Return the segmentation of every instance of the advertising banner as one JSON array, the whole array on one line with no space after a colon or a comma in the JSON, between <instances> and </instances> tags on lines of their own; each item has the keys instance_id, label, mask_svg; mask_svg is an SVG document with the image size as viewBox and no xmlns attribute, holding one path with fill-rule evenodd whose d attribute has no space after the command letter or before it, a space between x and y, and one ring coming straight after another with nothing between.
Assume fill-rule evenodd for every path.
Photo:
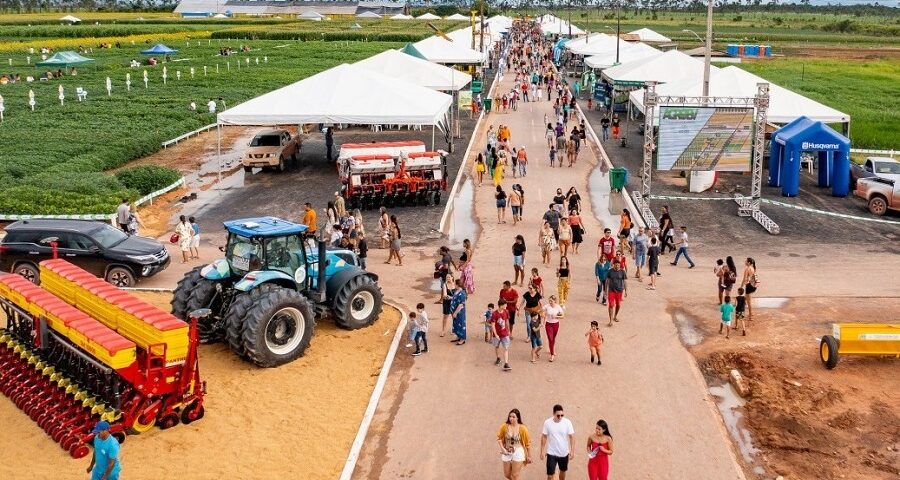
<instances>
[{"instance_id":1,"label":"advertising banner","mask_svg":"<svg viewBox=\"0 0 900 480\"><path fill-rule=\"evenodd\" d=\"M657 170L705 170L744 172L750 171L752 158L754 113L753 108L713 107L660 106L659 135L657 158Z\"/></svg>"}]
</instances>

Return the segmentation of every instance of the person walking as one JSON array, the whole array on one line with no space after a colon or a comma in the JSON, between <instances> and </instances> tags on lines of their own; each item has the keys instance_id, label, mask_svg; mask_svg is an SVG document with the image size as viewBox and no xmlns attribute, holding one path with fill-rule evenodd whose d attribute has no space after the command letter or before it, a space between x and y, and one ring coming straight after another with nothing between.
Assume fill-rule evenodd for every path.
<instances>
[{"instance_id":1,"label":"person walking","mask_svg":"<svg viewBox=\"0 0 900 480\"><path fill-rule=\"evenodd\" d=\"M656 237L654 236L650 241L650 246L648 249L648 274L650 282L647 288L649 290L656 290L656 280L658 273L660 250Z\"/></svg>"},{"instance_id":2,"label":"person walking","mask_svg":"<svg viewBox=\"0 0 900 480\"><path fill-rule=\"evenodd\" d=\"M540 247L542 255L542 263L546 266L550 266L551 257L551 253L555 242L554 238L554 234L548 222L544 221L539 232L539 236L538 243Z\"/></svg>"},{"instance_id":3,"label":"person walking","mask_svg":"<svg viewBox=\"0 0 900 480\"><path fill-rule=\"evenodd\" d=\"M523 144L517 152L517 157L519 173L519 176L522 177L526 176L527 172L527 167L528 159L526 150Z\"/></svg>"},{"instance_id":4,"label":"person walking","mask_svg":"<svg viewBox=\"0 0 900 480\"><path fill-rule=\"evenodd\" d=\"M695 266L694 262L691 259L688 252L689 243L688 242L688 235L686 226L681 226L680 240L677 245L678 247L675 258L671 265L676 266L682 254L686 260L690 264L689 268L694 268Z\"/></svg>"},{"instance_id":5,"label":"person walking","mask_svg":"<svg viewBox=\"0 0 900 480\"><path fill-rule=\"evenodd\" d=\"M727 255L722 271L721 280L719 287L720 292L719 294L720 298L724 296L731 296L733 287L737 280L736 266L732 257Z\"/></svg>"},{"instance_id":6,"label":"person walking","mask_svg":"<svg viewBox=\"0 0 900 480\"><path fill-rule=\"evenodd\" d=\"M340 218L338 215L337 210L333 201L329 201L325 209L326 217L327 222L325 228L325 234L330 237L334 232L334 225L339 223Z\"/></svg>"},{"instance_id":7,"label":"person walking","mask_svg":"<svg viewBox=\"0 0 900 480\"><path fill-rule=\"evenodd\" d=\"M595 301L600 302L605 306L607 302L606 290L605 290L608 273L612 267L609 259L605 257L599 257L595 265L595 276L597 280L597 289Z\"/></svg>"},{"instance_id":8,"label":"person walking","mask_svg":"<svg viewBox=\"0 0 900 480\"><path fill-rule=\"evenodd\" d=\"M522 296L522 298L517 307L517 311L521 309L524 313L524 328L526 331L527 341L531 340L533 349L540 346L540 334L538 329L537 338L537 345L535 345L535 339L531 337L534 335L534 323L536 319L539 327L541 322L535 317L539 317L542 303L542 297L533 284L529 284L527 290ZM534 359L534 354L531 358Z\"/></svg>"},{"instance_id":9,"label":"person walking","mask_svg":"<svg viewBox=\"0 0 900 480\"><path fill-rule=\"evenodd\" d=\"M547 334L548 346L550 353L549 361L554 362L556 355L555 344L560 325L560 321L564 316L565 311L563 307L557 303L557 296L551 295L548 300L548 304L544 306L542 312L544 319L545 329Z\"/></svg>"},{"instance_id":10,"label":"person walking","mask_svg":"<svg viewBox=\"0 0 900 480\"><path fill-rule=\"evenodd\" d=\"M548 211L543 215L542 220L548 224L553 233L554 241L558 241L559 237L559 227L561 215L555 204L548 204Z\"/></svg>"},{"instance_id":11,"label":"person walking","mask_svg":"<svg viewBox=\"0 0 900 480\"><path fill-rule=\"evenodd\" d=\"M389 236L390 244L389 256L385 264L390 264L392 259L396 258L398 262L397 266L402 266L402 255L400 251L402 235L396 215L391 215L389 219L390 224L389 229Z\"/></svg>"},{"instance_id":12,"label":"person walking","mask_svg":"<svg viewBox=\"0 0 900 480\"><path fill-rule=\"evenodd\" d=\"M182 259L181 263L187 263L189 259L188 257L193 234L194 232L190 224L184 215L180 215L178 224L175 229L175 233L178 237L177 241L179 245L182 255Z\"/></svg>"},{"instance_id":13,"label":"person walking","mask_svg":"<svg viewBox=\"0 0 900 480\"><path fill-rule=\"evenodd\" d=\"M572 211L581 212L581 199L580 195L577 190L573 185L566 194L567 211Z\"/></svg>"},{"instance_id":14,"label":"person walking","mask_svg":"<svg viewBox=\"0 0 900 480\"><path fill-rule=\"evenodd\" d=\"M556 135L555 130L552 123L547 123L547 128L545 132L545 137L547 141L547 146L549 150L555 145ZM552 167L552 161L551 164Z\"/></svg>"},{"instance_id":15,"label":"person walking","mask_svg":"<svg viewBox=\"0 0 900 480\"><path fill-rule=\"evenodd\" d=\"M635 277L639 282L643 282L641 271L646 262L649 245L649 239L645 233L643 227L638 227L638 233L634 238L633 253L633 257L635 264Z\"/></svg>"},{"instance_id":16,"label":"person walking","mask_svg":"<svg viewBox=\"0 0 900 480\"><path fill-rule=\"evenodd\" d=\"M200 227L196 220L194 216L189 217L189 222L191 226L192 232L191 240L190 245L190 259L200 259L199 253Z\"/></svg>"},{"instance_id":17,"label":"person walking","mask_svg":"<svg viewBox=\"0 0 900 480\"><path fill-rule=\"evenodd\" d=\"M598 366L602 364L601 357L601 348L604 340L597 321L591 321L589 330L585 334L588 340L588 344L591 356L592 365L596 356Z\"/></svg>"},{"instance_id":18,"label":"person walking","mask_svg":"<svg viewBox=\"0 0 900 480\"><path fill-rule=\"evenodd\" d=\"M95 435L93 439L93 455L87 469L87 473L91 474L91 480L118 480L121 471L120 450L120 445L115 437L110 434L110 424L106 421L98 421L92 431Z\"/></svg>"},{"instance_id":19,"label":"person walking","mask_svg":"<svg viewBox=\"0 0 900 480\"><path fill-rule=\"evenodd\" d=\"M424 310L425 307L423 303L418 303L416 307L418 312L410 312L410 321L414 323L415 327L415 332L413 340L415 351L411 354L415 357L428 352L427 333L429 323L427 315Z\"/></svg>"},{"instance_id":20,"label":"person walking","mask_svg":"<svg viewBox=\"0 0 900 480\"><path fill-rule=\"evenodd\" d=\"M556 479L556 470L559 469L559 480L565 480L569 461L574 459L574 428L571 421L565 417L563 406L558 404L553 406L553 416L544 421L542 432L541 443L541 459L546 461L546 471L548 480Z\"/></svg>"},{"instance_id":21,"label":"person walking","mask_svg":"<svg viewBox=\"0 0 900 480\"><path fill-rule=\"evenodd\" d=\"M460 346L466 344L466 315L465 304L467 299L467 295L460 279L456 279L456 287L451 300L451 305L453 333L457 337L455 341L456 345Z\"/></svg>"},{"instance_id":22,"label":"person walking","mask_svg":"<svg viewBox=\"0 0 900 480\"><path fill-rule=\"evenodd\" d=\"M669 252L675 251L674 240L674 226L670 215L668 206L663 206L661 216L659 220L660 228L659 230L661 238L660 253L665 256L667 247Z\"/></svg>"},{"instance_id":23,"label":"person walking","mask_svg":"<svg viewBox=\"0 0 900 480\"><path fill-rule=\"evenodd\" d=\"M138 235L138 228L144 228L144 225L138 213L135 205L130 206L128 221L128 235Z\"/></svg>"},{"instance_id":24,"label":"person walking","mask_svg":"<svg viewBox=\"0 0 900 480\"><path fill-rule=\"evenodd\" d=\"M379 226L380 233L381 239L381 249L389 248L390 242L390 222L386 207L380 207Z\"/></svg>"},{"instance_id":25,"label":"person walking","mask_svg":"<svg viewBox=\"0 0 900 480\"><path fill-rule=\"evenodd\" d=\"M608 117L604 116L600 121L602 133L602 141L606 141L609 139L609 135L610 121Z\"/></svg>"},{"instance_id":26,"label":"person walking","mask_svg":"<svg viewBox=\"0 0 900 480\"><path fill-rule=\"evenodd\" d=\"M747 321L752 321L752 298L754 294L758 289L759 281L757 276L755 260L749 257L745 261L745 266L741 284L745 294L745 301L747 309Z\"/></svg>"},{"instance_id":27,"label":"person walking","mask_svg":"<svg viewBox=\"0 0 900 480\"><path fill-rule=\"evenodd\" d=\"M505 303L508 314L509 321L508 326L510 338L512 338L512 334L516 319L517 305L519 299L519 295L518 291L514 289L508 280L503 282L501 290L499 291L498 298Z\"/></svg>"},{"instance_id":28,"label":"person walking","mask_svg":"<svg viewBox=\"0 0 900 480\"><path fill-rule=\"evenodd\" d=\"M508 195L508 204L511 210L513 218L513 226L516 226L518 222L522 220L521 213L522 199L520 194L515 184Z\"/></svg>"},{"instance_id":29,"label":"person walking","mask_svg":"<svg viewBox=\"0 0 900 480\"><path fill-rule=\"evenodd\" d=\"M619 139L620 135L620 122L618 114L614 114L611 122L612 130L612 134L614 139Z\"/></svg>"},{"instance_id":30,"label":"person walking","mask_svg":"<svg viewBox=\"0 0 900 480\"><path fill-rule=\"evenodd\" d=\"M582 220L577 210L573 209L569 211L568 223L572 231L572 245L573 253L577 255L580 245L583 241L583 236L585 232Z\"/></svg>"},{"instance_id":31,"label":"person walking","mask_svg":"<svg viewBox=\"0 0 900 480\"><path fill-rule=\"evenodd\" d=\"M508 361L509 353L509 347L511 343L511 326L509 316L510 311L505 300L501 297L499 301L497 310L495 310L490 319L492 331L491 339L495 350L496 361L494 366L502 366L503 371L510 371L511 369Z\"/></svg>"},{"instance_id":32,"label":"person walking","mask_svg":"<svg viewBox=\"0 0 900 480\"><path fill-rule=\"evenodd\" d=\"M513 408L508 414L506 422L502 424L497 434L497 442L501 450L501 458L503 474L507 480L519 480L522 468L531 463L530 444L530 439L528 430L522 421L519 409Z\"/></svg>"},{"instance_id":33,"label":"person walking","mask_svg":"<svg viewBox=\"0 0 900 480\"><path fill-rule=\"evenodd\" d=\"M620 222L619 241L623 251L626 246L633 254L633 249L629 241L628 241L631 235L631 229L633 225L632 219L630 213L627 209L624 209L620 215Z\"/></svg>"},{"instance_id":34,"label":"person walking","mask_svg":"<svg viewBox=\"0 0 900 480\"><path fill-rule=\"evenodd\" d=\"M483 185L483 180L484 174L486 170L486 166L484 160L483 153L479 152L476 158L475 165L475 169L477 184L479 186Z\"/></svg>"},{"instance_id":35,"label":"person walking","mask_svg":"<svg viewBox=\"0 0 900 480\"><path fill-rule=\"evenodd\" d=\"M333 126L326 129L325 137L326 153L327 162L331 162L333 157L333 148L334 144L333 131Z\"/></svg>"},{"instance_id":36,"label":"person walking","mask_svg":"<svg viewBox=\"0 0 900 480\"><path fill-rule=\"evenodd\" d=\"M608 261L612 261L615 255L615 238L612 237L610 228L605 228L603 237L598 242L598 250L597 254L598 258L606 258Z\"/></svg>"},{"instance_id":37,"label":"person walking","mask_svg":"<svg viewBox=\"0 0 900 480\"><path fill-rule=\"evenodd\" d=\"M507 194L500 185L496 185L495 202L497 210L497 214L498 224L506 223L505 219L505 215L507 202ZM498 167L498 169L502 170L502 167Z\"/></svg>"},{"instance_id":38,"label":"person walking","mask_svg":"<svg viewBox=\"0 0 900 480\"><path fill-rule=\"evenodd\" d=\"M128 229L130 211L131 211L129 202L127 198L122 198L121 202L118 206L116 212L117 223L120 229L125 233L129 233L129 227Z\"/></svg>"},{"instance_id":39,"label":"person walking","mask_svg":"<svg viewBox=\"0 0 900 480\"><path fill-rule=\"evenodd\" d=\"M721 335L724 327L725 333L725 338L730 339L730 330L732 325L734 314L734 306L731 302L731 297L727 295L724 297L724 301L720 306L721 319L719 333Z\"/></svg>"},{"instance_id":40,"label":"person walking","mask_svg":"<svg viewBox=\"0 0 900 480\"><path fill-rule=\"evenodd\" d=\"M312 236L314 236L317 230L317 214L311 203L307 202L304 205L304 215L301 223L307 227L307 233Z\"/></svg>"},{"instance_id":41,"label":"person walking","mask_svg":"<svg viewBox=\"0 0 900 480\"><path fill-rule=\"evenodd\" d=\"M595 431L588 437L586 445L589 459L588 464L588 480L608 480L609 472L609 458L613 453L613 440L611 436L607 422L601 418L596 424Z\"/></svg>"},{"instance_id":42,"label":"person walking","mask_svg":"<svg viewBox=\"0 0 900 480\"><path fill-rule=\"evenodd\" d=\"M516 235L514 243L512 246L512 250L514 270L514 279L513 284L517 284L523 287L525 275L524 266L525 262L524 255L526 251L526 247L524 237L521 235Z\"/></svg>"},{"instance_id":43,"label":"person walking","mask_svg":"<svg viewBox=\"0 0 900 480\"><path fill-rule=\"evenodd\" d=\"M557 270L558 284L558 292L560 304L565 307L568 298L571 274L568 258L563 254L560 258L560 263Z\"/></svg>"},{"instance_id":44,"label":"person walking","mask_svg":"<svg viewBox=\"0 0 900 480\"><path fill-rule=\"evenodd\" d=\"M627 276L626 271L621 268L620 262L617 260L612 262L613 268L607 273L607 283L606 288L607 292L609 320L608 326L613 326L613 322L618 322L617 316L619 312L623 299L627 296Z\"/></svg>"},{"instance_id":45,"label":"person walking","mask_svg":"<svg viewBox=\"0 0 900 480\"><path fill-rule=\"evenodd\" d=\"M339 191L334 191L334 204L337 216L336 218L340 219L344 217L347 211L345 207L345 199L341 196Z\"/></svg>"},{"instance_id":46,"label":"person walking","mask_svg":"<svg viewBox=\"0 0 900 480\"><path fill-rule=\"evenodd\" d=\"M560 220L559 231L559 236L558 243L561 256L565 257L567 255L569 247L571 246L573 238L573 231L569 223L567 218L563 218Z\"/></svg>"}]
</instances>

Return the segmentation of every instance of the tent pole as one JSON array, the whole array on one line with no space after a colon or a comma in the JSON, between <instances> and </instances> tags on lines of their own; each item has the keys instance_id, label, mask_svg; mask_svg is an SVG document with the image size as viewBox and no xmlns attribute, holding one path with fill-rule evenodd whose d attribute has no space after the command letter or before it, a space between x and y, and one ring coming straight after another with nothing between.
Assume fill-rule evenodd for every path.
<instances>
[{"instance_id":1,"label":"tent pole","mask_svg":"<svg viewBox=\"0 0 900 480\"><path fill-rule=\"evenodd\" d=\"M218 167L217 176L218 182L221 188L222 175L222 171L223 165L222 167L221 152L221 125L218 121L216 127L217 133L217 155Z\"/></svg>"},{"instance_id":2,"label":"tent pole","mask_svg":"<svg viewBox=\"0 0 900 480\"><path fill-rule=\"evenodd\" d=\"M435 127L436 126L432 125L432 130L431 147L431 151L434 151L435 145Z\"/></svg>"}]
</instances>

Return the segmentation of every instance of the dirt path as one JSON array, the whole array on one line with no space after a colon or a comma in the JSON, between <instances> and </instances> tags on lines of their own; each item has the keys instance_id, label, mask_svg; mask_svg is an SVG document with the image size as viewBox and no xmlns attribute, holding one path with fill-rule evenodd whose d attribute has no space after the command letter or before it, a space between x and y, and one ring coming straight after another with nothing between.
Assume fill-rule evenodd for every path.
<instances>
[{"instance_id":1,"label":"dirt path","mask_svg":"<svg viewBox=\"0 0 900 480\"><path fill-rule=\"evenodd\" d=\"M469 343L457 347L440 336L440 307L434 304L431 276L435 250L421 249L407 252L403 267L383 265L384 250L370 253L370 268L380 274L382 287L411 305L423 301L431 319L429 354L395 365L373 426L354 478L499 478L501 471L494 435L510 408L520 408L526 425L534 432L532 451L537 464L525 468L524 479L545 478L543 464L538 460L540 427L555 403L563 404L576 429L576 456L569 469L574 478L586 478L586 455L581 446L599 417L608 420L616 439L616 453L612 458L612 473L617 478L693 478L744 479L700 373L690 355L679 342L664 299L630 280L630 293L617 325L603 330L606 340L603 366L590 364L584 334L591 320L605 320L607 312L594 302L595 283L593 272L597 240L604 225L614 226L608 212L607 177L589 186L589 173L597 160L584 149L575 168L550 169L546 160L543 115L552 113L551 103L521 103L517 112L489 114L484 125L510 125L513 146L525 145L531 160L527 178L505 178L504 189L521 182L526 193L525 224L497 224L492 186L475 187L475 217L483 232L476 242L474 259L477 290L467 301ZM582 194L587 235L581 253L572 256L573 279L567 317L562 323L556 363L548 363L546 353L536 365L528 361L530 349L518 324L510 355L511 373L493 367L493 348L483 342L479 318L488 302L495 302L502 281L513 277L509 249L516 234L524 234L527 244L526 267L538 266L549 293L555 289L555 268L542 267L536 241L538 223L557 186L566 189L574 184ZM600 204L593 204L589 189L599 189ZM511 78L507 77L498 91L511 88Z\"/></svg>"}]
</instances>

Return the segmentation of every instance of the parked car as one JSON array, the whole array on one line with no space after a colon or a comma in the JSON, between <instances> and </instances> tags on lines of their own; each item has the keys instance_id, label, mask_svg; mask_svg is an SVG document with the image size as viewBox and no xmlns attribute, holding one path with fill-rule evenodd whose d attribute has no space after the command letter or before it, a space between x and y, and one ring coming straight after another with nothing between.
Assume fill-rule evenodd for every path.
<instances>
[{"instance_id":1,"label":"parked car","mask_svg":"<svg viewBox=\"0 0 900 480\"><path fill-rule=\"evenodd\" d=\"M890 180L900 181L900 161L892 158L884 157L867 157L863 164L859 164L851 163L851 188L855 189L857 180L865 178L877 177Z\"/></svg>"},{"instance_id":2,"label":"parked car","mask_svg":"<svg viewBox=\"0 0 900 480\"><path fill-rule=\"evenodd\" d=\"M275 130L265 130L257 133L250 143L247 151L242 160L243 169L248 172L255 168L284 170L287 161L296 161L300 151L302 142L299 136L292 136L287 130L277 129Z\"/></svg>"},{"instance_id":3,"label":"parked car","mask_svg":"<svg viewBox=\"0 0 900 480\"><path fill-rule=\"evenodd\" d=\"M878 177L860 178L853 193L867 202L868 210L872 213L879 216L883 215L889 210L895 210L900 211L900 181L891 180Z\"/></svg>"},{"instance_id":4,"label":"parked car","mask_svg":"<svg viewBox=\"0 0 900 480\"><path fill-rule=\"evenodd\" d=\"M58 256L104 279L114 285L122 287L134 286L138 278L149 277L165 269L170 264L170 257L164 246L156 240L139 236L131 236L107 223L82 220L46 220L37 219L18 221L6 227L6 234L0 243L0 270L17 273L35 283L40 283L38 262L52 258L54 241L58 250Z\"/></svg>"}]
</instances>

